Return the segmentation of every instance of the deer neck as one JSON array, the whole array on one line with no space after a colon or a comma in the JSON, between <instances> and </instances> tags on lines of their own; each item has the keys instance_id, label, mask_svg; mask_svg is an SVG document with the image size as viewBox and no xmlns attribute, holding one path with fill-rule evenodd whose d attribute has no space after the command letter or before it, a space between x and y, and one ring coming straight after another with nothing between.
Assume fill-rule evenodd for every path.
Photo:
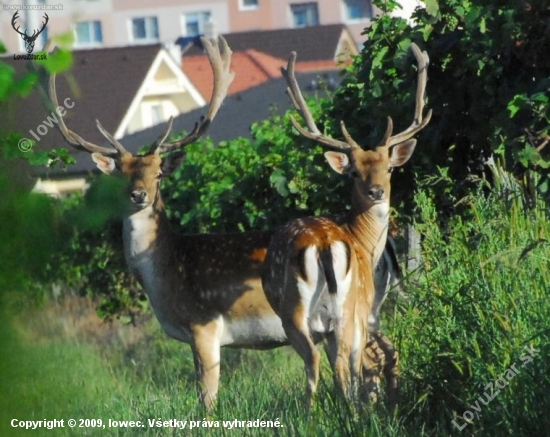
<instances>
[{"instance_id":1,"label":"deer neck","mask_svg":"<svg viewBox=\"0 0 550 437\"><path fill-rule=\"evenodd\" d=\"M353 202L347 227L349 232L362 250L366 252L373 261L373 265L376 265L384 250L386 244L389 221L389 201L368 206L361 206Z\"/></svg>"},{"instance_id":2,"label":"deer neck","mask_svg":"<svg viewBox=\"0 0 550 437\"><path fill-rule=\"evenodd\" d=\"M146 290L149 288L147 279L156 269L154 264L156 260L165 246L170 244L172 231L170 229L164 207L161 201L154 204L127 216L123 222L123 236L124 252L127 263L131 270L138 278Z\"/></svg>"}]
</instances>

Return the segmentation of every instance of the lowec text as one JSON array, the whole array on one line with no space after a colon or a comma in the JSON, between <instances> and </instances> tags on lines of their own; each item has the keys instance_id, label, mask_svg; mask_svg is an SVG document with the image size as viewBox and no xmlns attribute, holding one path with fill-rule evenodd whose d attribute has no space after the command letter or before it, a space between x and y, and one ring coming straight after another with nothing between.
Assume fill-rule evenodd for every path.
<instances>
[{"instance_id":1,"label":"lowec text","mask_svg":"<svg viewBox=\"0 0 550 437\"><path fill-rule=\"evenodd\" d=\"M30 128L29 133L37 140L35 141L40 141L43 136L47 134L48 130L54 127L59 121L57 116L62 117L66 114L66 109L64 108L71 109L74 107L75 103L68 97L63 102L65 107L59 106L40 124L36 128L36 133Z\"/></svg>"}]
</instances>

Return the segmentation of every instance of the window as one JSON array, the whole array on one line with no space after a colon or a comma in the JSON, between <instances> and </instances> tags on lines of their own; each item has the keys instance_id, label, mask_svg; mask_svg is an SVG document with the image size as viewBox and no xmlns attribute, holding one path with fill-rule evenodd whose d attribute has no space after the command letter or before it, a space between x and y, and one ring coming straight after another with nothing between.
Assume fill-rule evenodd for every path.
<instances>
[{"instance_id":1,"label":"window","mask_svg":"<svg viewBox=\"0 0 550 437\"><path fill-rule=\"evenodd\" d=\"M154 126L164 121L164 113L162 104L153 104L151 107L151 113L152 125Z\"/></svg>"},{"instance_id":2,"label":"window","mask_svg":"<svg viewBox=\"0 0 550 437\"><path fill-rule=\"evenodd\" d=\"M76 37L76 44L79 46L94 46L101 45L103 41L102 35L102 31L101 22L97 20L92 21L88 21L80 22L76 23L75 29Z\"/></svg>"},{"instance_id":3,"label":"window","mask_svg":"<svg viewBox=\"0 0 550 437\"><path fill-rule=\"evenodd\" d=\"M207 11L208 12L204 12L190 13L185 15L185 36L195 36L204 35L206 26L210 23L211 19L211 13Z\"/></svg>"},{"instance_id":4,"label":"window","mask_svg":"<svg viewBox=\"0 0 550 437\"><path fill-rule=\"evenodd\" d=\"M132 31L133 41L139 42L143 42L158 41L159 39L158 22L157 17L151 16L152 17L134 18L132 21Z\"/></svg>"},{"instance_id":5,"label":"window","mask_svg":"<svg viewBox=\"0 0 550 437\"><path fill-rule=\"evenodd\" d=\"M370 2L366 0L344 0L345 12L345 17L346 21L362 21L366 20L372 16L370 6Z\"/></svg>"},{"instance_id":6,"label":"window","mask_svg":"<svg viewBox=\"0 0 550 437\"><path fill-rule=\"evenodd\" d=\"M259 0L239 0L239 10L254 10L258 9L258 6Z\"/></svg>"},{"instance_id":7,"label":"window","mask_svg":"<svg viewBox=\"0 0 550 437\"><path fill-rule=\"evenodd\" d=\"M302 27L318 25L319 21L318 6L316 2L308 3L296 4L290 5L293 19L293 27Z\"/></svg>"}]
</instances>

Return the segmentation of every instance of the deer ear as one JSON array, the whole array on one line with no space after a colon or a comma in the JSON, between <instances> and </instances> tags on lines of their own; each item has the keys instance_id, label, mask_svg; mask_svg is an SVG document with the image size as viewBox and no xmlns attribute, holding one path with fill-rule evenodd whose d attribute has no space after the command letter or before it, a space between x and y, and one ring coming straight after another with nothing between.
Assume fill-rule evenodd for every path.
<instances>
[{"instance_id":1,"label":"deer ear","mask_svg":"<svg viewBox=\"0 0 550 437\"><path fill-rule=\"evenodd\" d=\"M113 158L103 155L100 153L92 153L92 159L96 164L99 169L105 174L110 175L114 170L116 166L116 162Z\"/></svg>"},{"instance_id":2,"label":"deer ear","mask_svg":"<svg viewBox=\"0 0 550 437\"><path fill-rule=\"evenodd\" d=\"M332 169L338 173L342 174L346 172L349 168L349 159L348 155L344 153L338 152L328 151L324 155Z\"/></svg>"},{"instance_id":3,"label":"deer ear","mask_svg":"<svg viewBox=\"0 0 550 437\"><path fill-rule=\"evenodd\" d=\"M390 167L397 167L401 166L407 162L413 154L416 144L416 139L410 139L394 146L391 151L390 162Z\"/></svg>"}]
</instances>

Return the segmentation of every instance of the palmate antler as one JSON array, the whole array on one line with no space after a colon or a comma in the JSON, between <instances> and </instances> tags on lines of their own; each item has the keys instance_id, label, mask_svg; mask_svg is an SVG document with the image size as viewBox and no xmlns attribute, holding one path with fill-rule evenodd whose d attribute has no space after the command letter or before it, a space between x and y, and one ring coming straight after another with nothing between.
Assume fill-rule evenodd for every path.
<instances>
[{"instance_id":1,"label":"palmate antler","mask_svg":"<svg viewBox=\"0 0 550 437\"><path fill-rule=\"evenodd\" d=\"M234 73L229 71L232 52L224 38L219 36L219 43L215 39L209 40L205 38L201 38L211 65L214 76L214 86L207 114L200 119L189 134L182 138L167 143L166 140L172 128L173 118L171 117L165 129L149 149L148 154L157 154L184 147L189 144L194 142L204 134L217 113L227 94L228 89L234 77ZM65 139L72 147L92 153L96 152L115 157L129 152L125 149L123 145L104 129L99 120L95 120L99 131L107 140L111 144L112 148L101 146L87 141L66 126L63 117L59 116L58 128ZM54 107L59 107L55 82L56 74L51 74L49 78L48 96Z\"/></svg>"},{"instance_id":2,"label":"palmate antler","mask_svg":"<svg viewBox=\"0 0 550 437\"><path fill-rule=\"evenodd\" d=\"M292 115L291 121L295 128L305 137L314 140L329 149L348 152L355 148L361 148L358 144L349 134L343 121L339 121L345 141L337 140L326 136L320 132L302 95L295 77L294 70L296 59L296 53L292 52L286 68L282 67L281 71L288 84L287 92L294 107L300 114L305 121L309 130L305 129ZM411 138L428 124L433 111L429 110L424 119L422 115L424 104L424 96L427 80L427 71L429 60L427 53L420 50L416 44L412 43L411 48L418 64L418 79L416 95L416 104L413 122L410 127L398 134L392 136L393 124L391 117L388 117L388 125L384 136L377 148L385 147L387 148L403 142Z\"/></svg>"},{"instance_id":3,"label":"palmate antler","mask_svg":"<svg viewBox=\"0 0 550 437\"><path fill-rule=\"evenodd\" d=\"M201 41L206 52L214 75L214 85L208 110L206 116L202 116L200 120L196 122L193 130L183 138L171 142L160 144L155 143L149 152L162 153L174 148L179 148L194 142L206 132L221 106L227 95L228 90L234 78L234 72L230 71L231 56L232 52L224 38L220 35L219 42L214 39L210 40L202 37Z\"/></svg>"},{"instance_id":4,"label":"palmate antler","mask_svg":"<svg viewBox=\"0 0 550 437\"><path fill-rule=\"evenodd\" d=\"M411 43L411 48L418 64L418 73L416 97L415 110L414 118L412 124L406 129L398 134L392 136L393 124L391 117L388 117L388 124L385 135L380 143L377 147L389 147L403 142L411 138L428 124L432 115L432 109L429 110L425 118L423 118L422 114L424 106L424 97L427 80L427 71L429 64L429 58L426 51L422 52L415 43Z\"/></svg>"}]
</instances>

